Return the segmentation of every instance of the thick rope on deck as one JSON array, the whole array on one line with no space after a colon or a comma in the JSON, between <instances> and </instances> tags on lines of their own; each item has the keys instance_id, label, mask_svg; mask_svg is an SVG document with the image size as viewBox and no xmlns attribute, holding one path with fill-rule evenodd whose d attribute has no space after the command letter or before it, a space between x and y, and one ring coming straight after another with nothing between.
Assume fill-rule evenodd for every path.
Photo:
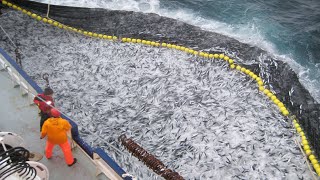
<instances>
[{"instance_id":1,"label":"thick rope on deck","mask_svg":"<svg viewBox=\"0 0 320 180\"><path fill-rule=\"evenodd\" d=\"M178 174L178 173L171 170L172 169L167 169L165 165L159 160L151 154L150 154L140 146L131 139L126 137L124 134L119 137L120 142L121 142L131 153L145 164L156 173L159 175L160 175L166 179L167 180L184 180L184 178Z\"/></svg>"}]
</instances>

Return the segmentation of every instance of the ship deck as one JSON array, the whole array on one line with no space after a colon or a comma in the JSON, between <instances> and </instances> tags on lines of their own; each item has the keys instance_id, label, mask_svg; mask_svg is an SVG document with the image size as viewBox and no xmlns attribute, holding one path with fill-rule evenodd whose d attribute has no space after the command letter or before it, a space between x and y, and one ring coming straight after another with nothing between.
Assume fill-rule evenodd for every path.
<instances>
[{"instance_id":1,"label":"ship deck","mask_svg":"<svg viewBox=\"0 0 320 180\"><path fill-rule=\"evenodd\" d=\"M28 96L23 96L18 85L15 88L10 76L7 71L3 70L0 73L0 95L1 99L0 104L0 112L1 116L0 125L0 131L7 132L12 132L21 136L24 140L25 147L31 152L38 152L44 155L45 139L40 140L40 116L38 116L38 108L34 105L30 105ZM49 170L51 180L74 179L80 180L105 179L109 179L104 176L96 176L97 169L94 163L87 154L83 152L83 150L77 147L73 149L73 154L79 161L71 167L68 167L64 160L64 157L62 152L58 146L55 146L53 153L53 157L49 160L44 156L39 162L45 165Z\"/></svg>"}]
</instances>

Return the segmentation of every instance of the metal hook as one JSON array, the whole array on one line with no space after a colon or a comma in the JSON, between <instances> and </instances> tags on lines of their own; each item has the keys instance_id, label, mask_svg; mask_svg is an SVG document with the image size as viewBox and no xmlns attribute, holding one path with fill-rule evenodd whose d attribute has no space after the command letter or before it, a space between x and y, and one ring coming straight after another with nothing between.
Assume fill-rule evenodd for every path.
<instances>
[{"instance_id":1,"label":"metal hook","mask_svg":"<svg viewBox=\"0 0 320 180\"><path fill-rule=\"evenodd\" d=\"M46 84L47 82L46 87L50 87L49 80L49 74L48 73L44 73L42 76L42 77L46 82Z\"/></svg>"}]
</instances>

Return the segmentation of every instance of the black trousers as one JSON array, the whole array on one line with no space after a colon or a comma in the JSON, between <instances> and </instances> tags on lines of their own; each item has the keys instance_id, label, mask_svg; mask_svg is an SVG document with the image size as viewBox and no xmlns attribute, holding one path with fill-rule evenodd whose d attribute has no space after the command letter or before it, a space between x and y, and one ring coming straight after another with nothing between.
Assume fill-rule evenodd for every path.
<instances>
[{"instance_id":1,"label":"black trousers","mask_svg":"<svg viewBox=\"0 0 320 180\"><path fill-rule=\"evenodd\" d=\"M43 125L46 120L50 117L49 114L42 112L40 112L41 119L40 120L40 133L42 129L42 127Z\"/></svg>"}]
</instances>

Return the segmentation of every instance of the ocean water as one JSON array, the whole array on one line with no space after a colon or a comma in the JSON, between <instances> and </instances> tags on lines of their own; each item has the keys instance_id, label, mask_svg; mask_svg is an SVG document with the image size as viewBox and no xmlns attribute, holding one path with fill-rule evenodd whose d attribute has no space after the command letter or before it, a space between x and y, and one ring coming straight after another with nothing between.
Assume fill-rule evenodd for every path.
<instances>
[{"instance_id":1,"label":"ocean water","mask_svg":"<svg viewBox=\"0 0 320 180\"><path fill-rule=\"evenodd\" d=\"M234 38L238 40L261 48L269 52L278 58L289 63L290 65L299 76L300 80L318 102L320 102L320 17L320 1L312 0L295 0L285 1L273 0L269 1L257 0L230 0L226 1L218 0L154 0L78 0L67 0L63 1L55 0L50 0L52 4L83 7L96 7L118 10L127 10L148 13L154 13L183 21L193 25L199 26L205 30L217 32ZM50 2L47 0L38 0L38 2Z\"/></svg>"}]
</instances>

